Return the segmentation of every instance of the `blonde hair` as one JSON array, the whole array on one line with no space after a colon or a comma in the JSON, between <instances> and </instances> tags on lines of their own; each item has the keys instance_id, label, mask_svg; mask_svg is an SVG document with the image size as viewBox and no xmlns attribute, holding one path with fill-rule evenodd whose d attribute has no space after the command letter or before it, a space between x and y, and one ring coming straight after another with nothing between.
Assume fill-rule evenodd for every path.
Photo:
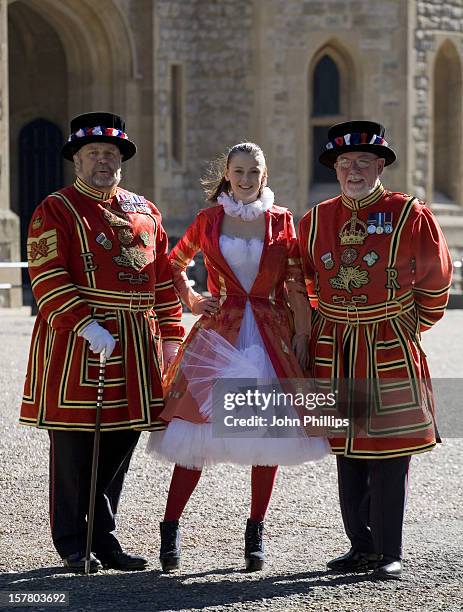
<instances>
[{"instance_id":1,"label":"blonde hair","mask_svg":"<svg viewBox=\"0 0 463 612\"><path fill-rule=\"evenodd\" d=\"M240 153L246 153L253 156L255 160L263 162L266 166L265 157L262 150L257 144L250 142L244 142L235 145L229 150L227 154L223 154L211 162L205 176L201 178L201 184L207 196L207 201L215 202L220 193L224 192L228 193L231 187L230 183L225 177L225 173L233 157Z\"/></svg>"}]
</instances>

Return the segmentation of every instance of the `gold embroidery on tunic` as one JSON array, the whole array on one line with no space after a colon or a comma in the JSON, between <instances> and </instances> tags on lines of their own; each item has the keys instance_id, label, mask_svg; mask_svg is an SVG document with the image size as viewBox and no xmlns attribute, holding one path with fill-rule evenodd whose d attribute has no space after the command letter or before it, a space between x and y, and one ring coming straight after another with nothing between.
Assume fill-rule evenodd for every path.
<instances>
[{"instance_id":1,"label":"gold embroidery on tunic","mask_svg":"<svg viewBox=\"0 0 463 612\"><path fill-rule=\"evenodd\" d=\"M356 306L359 304L366 304L368 300L366 294L362 294L358 296L352 296L352 300L348 301L345 296L340 296L336 295L332 296L333 303L338 304L344 306Z\"/></svg>"},{"instance_id":2,"label":"gold embroidery on tunic","mask_svg":"<svg viewBox=\"0 0 463 612\"><path fill-rule=\"evenodd\" d=\"M43 233L35 238L28 238L27 243L28 258L29 266L33 267L35 266L39 266L48 261L57 257L58 257L57 246L58 241L56 228Z\"/></svg>"},{"instance_id":3,"label":"gold embroidery on tunic","mask_svg":"<svg viewBox=\"0 0 463 612\"><path fill-rule=\"evenodd\" d=\"M350 267L341 266L337 275L329 279L331 286L336 289L343 289L352 294L352 288L358 288L369 283L369 276L368 271L359 269L359 265L355 266L348 266Z\"/></svg>"},{"instance_id":4,"label":"gold embroidery on tunic","mask_svg":"<svg viewBox=\"0 0 463 612\"><path fill-rule=\"evenodd\" d=\"M143 274L134 275L130 273L119 272L118 275L118 279L123 281L127 281L131 284L141 284L145 282L148 282L149 278L148 274L141 273Z\"/></svg>"},{"instance_id":5,"label":"gold embroidery on tunic","mask_svg":"<svg viewBox=\"0 0 463 612\"><path fill-rule=\"evenodd\" d=\"M400 285L397 279L398 275L398 270L394 268L390 267L392 268L385 268L385 269L387 276L387 282L385 286L389 289L400 289Z\"/></svg>"},{"instance_id":6,"label":"gold embroidery on tunic","mask_svg":"<svg viewBox=\"0 0 463 612\"><path fill-rule=\"evenodd\" d=\"M353 263L357 258L358 256L358 252L355 248L351 247L346 248L341 255L341 260L343 264L349 265Z\"/></svg>"},{"instance_id":7,"label":"gold embroidery on tunic","mask_svg":"<svg viewBox=\"0 0 463 612\"><path fill-rule=\"evenodd\" d=\"M119 265L125 267L131 267L137 270L141 270L145 267L148 262L147 256L144 252L140 250L136 247L132 247L126 248L122 246L120 255L113 257L113 260Z\"/></svg>"},{"instance_id":8,"label":"gold embroidery on tunic","mask_svg":"<svg viewBox=\"0 0 463 612\"><path fill-rule=\"evenodd\" d=\"M118 238L121 243L125 245L129 245L133 240L134 239L134 235L131 229L129 228L123 228L118 231Z\"/></svg>"},{"instance_id":9,"label":"gold embroidery on tunic","mask_svg":"<svg viewBox=\"0 0 463 612\"><path fill-rule=\"evenodd\" d=\"M105 219L109 224L110 226L121 227L126 227L131 225L130 219L126 214L122 212L116 211L110 208L103 211L103 215Z\"/></svg>"},{"instance_id":10,"label":"gold embroidery on tunic","mask_svg":"<svg viewBox=\"0 0 463 612\"><path fill-rule=\"evenodd\" d=\"M92 272L98 269L98 265L95 264L93 260L94 257L94 253L89 251L89 252L82 253L79 255L83 258L84 267L83 271L86 273Z\"/></svg>"},{"instance_id":11,"label":"gold embroidery on tunic","mask_svg":"<svg viewBox=\"0 0 463 612\"><path fill-rule=\"evenodd\" d=\"M350 219L344 223L339 233L341 245L363 244L364 240L368 235L367 224L357 217L357 212L353 211Z\"/></svg>"}]
</instances>

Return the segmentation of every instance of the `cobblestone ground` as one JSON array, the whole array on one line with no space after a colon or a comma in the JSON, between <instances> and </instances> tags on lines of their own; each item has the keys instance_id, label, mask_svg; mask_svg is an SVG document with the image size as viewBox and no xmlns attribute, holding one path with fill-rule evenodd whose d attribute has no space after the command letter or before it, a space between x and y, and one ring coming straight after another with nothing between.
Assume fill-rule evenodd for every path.
<instances>
[{"instance_id":1,"label":"cobblestone ground","mask_svg":"<svg viewBox=\"0 0 463 612\"><path fill-rule=\"evenodd\" d=\"M126 550L146 555L152 561L146 571L129 574L109 570L89 577L69 575L61 566L49 537L47 509L47 433L16 425L30 334L34 320L22 312L0 311L0 388L2 433L0 439L0 553L1 585L4 592L68 591L71 610L119 611L180 610L300 610L365 612L463 610L463 523L461 505L463 452L461 439L444 439L445 443L433 452L412 459L411 484L405 527L405 579L399 583L374 582L365 574L341 576L326 572L325 561L348 549L338 507L334 459L330 456L318 464L280 470L266 525L266 567L261 573L243 573L243 534L249 501L249 469L219 466L204 473L183 517L183 562L181 572L162 576L158 566L159 529L171 471L145 457L146 433L138 445L125 488L119 518L119 537ZM434 376L462 378L463 311L449 311L444 320L425 336L424 343Z\"/></svg>"}]
</instances>

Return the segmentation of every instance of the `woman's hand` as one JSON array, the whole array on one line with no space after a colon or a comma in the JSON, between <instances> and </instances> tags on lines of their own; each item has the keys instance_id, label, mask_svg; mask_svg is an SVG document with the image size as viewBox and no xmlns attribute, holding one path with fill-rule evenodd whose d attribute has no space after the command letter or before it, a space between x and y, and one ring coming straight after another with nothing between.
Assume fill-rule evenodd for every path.
<instances>
[{"instance_id":1,"label":"woman's hand","mask_svg":"<svg viewBox=\"0 0 463 612\"><path fill-rule=\"evenodd\" d=\"M218 312L219 308L219 304L218 299L213 297L198 296L192 305L191 310L192 313L197 316L204 315L210 317L214 315Z\"/></svg>"},{"instance_id":2,"label":"woman's hand","mask_svg":"<svg viewBox=\"0 0 463 612\"><path fill-rule=\"evenodd\" d=\"M177 342L169 341L162 341L163 361L164 365L163 374L165 375L171 364L174 360L179 350L180 346Z\"/></svg>"},{"instance_id":3,"label":"woman's hand","mask_svg":"<svg viewBox=\"0 0 463 612\"><path fill-rule=\"evenodd\" d=\"M307 370L309 366L309 335L304 333L295 334L292 339L292 348L294 352L300 366L303 371Z\"/></svg>"}]
</instances>

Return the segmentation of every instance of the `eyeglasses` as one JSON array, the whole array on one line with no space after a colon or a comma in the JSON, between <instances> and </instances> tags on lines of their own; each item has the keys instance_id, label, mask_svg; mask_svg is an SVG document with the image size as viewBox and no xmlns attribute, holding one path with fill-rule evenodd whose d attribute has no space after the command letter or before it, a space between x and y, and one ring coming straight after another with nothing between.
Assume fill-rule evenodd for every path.
<instances>
[{"instance_id":1,"label":"eyeglasses","mask_svg":"<svg viewBox=\"0 0 463 612\"><path fill-rule=\"evenodd\" d=\"M371 159L367 158L352 159L344 157L338 157L336 161L335 165L343 169L350 169L354 164L360 169L366 169L376 162L378 158Z\"/></svg>"}]
</instances>

